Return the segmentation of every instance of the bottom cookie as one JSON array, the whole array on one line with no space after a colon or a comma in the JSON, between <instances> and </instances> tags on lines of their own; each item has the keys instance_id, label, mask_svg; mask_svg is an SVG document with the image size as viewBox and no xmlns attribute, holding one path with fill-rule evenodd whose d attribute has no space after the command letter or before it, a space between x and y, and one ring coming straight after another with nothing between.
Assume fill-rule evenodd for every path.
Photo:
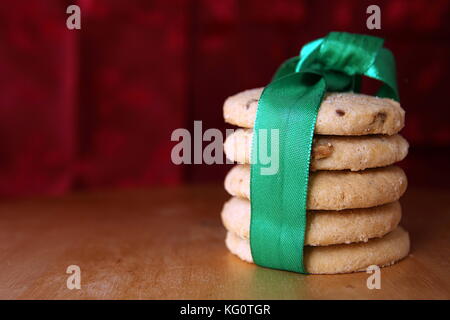
<instances>
[{"instance_id":1,"label":"bottom cookie","mask_svg":"<svg viewBox=\"0 0 450 320\"><path fill-rule=\"evenodd\" d=\"M403 258L408 254L410 246L409 235L403 228L397 227L395 230L380 238L370 240L365 243L358 243L326 246L320 247L305 247L304 252L304 263L306 271L311 274L329 274L348 273L360 271L364 271L369 265L376 265L380 267L391 265ZM225 240L227 248L234 254L243 260L248 262L253 263L249 240L243 239L233 233L228 232Z\"/></svg>"}]
</instances>

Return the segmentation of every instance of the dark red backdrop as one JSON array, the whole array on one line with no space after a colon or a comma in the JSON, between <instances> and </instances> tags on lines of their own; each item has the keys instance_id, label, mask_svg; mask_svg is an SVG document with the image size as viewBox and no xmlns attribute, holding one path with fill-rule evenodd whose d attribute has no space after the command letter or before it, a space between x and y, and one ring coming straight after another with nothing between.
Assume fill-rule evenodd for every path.
<instances>
[{"instance_id":1,"label":"dark red backdrop","mask_svg":"<svg viewBox=\"0 0 450 320\"><path fill-rule=\"evenodd\" d=\"M446 184L448 173L450 138L448 93L450 89L448 78L450 67L450 0L339 1L226 0L194 1L81 0L77 1L44 0L0 1L0 195L20 195L40 193L59 193L75 188L141 186L222 179L226 166L174 166L170 160L170 136L173 129L180 127L191 127L193 120L203 120L204 128L212 127L225 128L220 107L227 96L243 89L266 85L278 65L286 58L296 55L302 44L334 30L375 34L386 38L386 45L396 54L402 103L407 112L407 126L403 133L412 144L411 155L404 163L413 183ZM382 9L382 30L371 32L365 28L366 6L377 3ZM66 6L75 3L81 6L82 13L82 29L74 32L66 28ZM444 168L439 177L432 175L431 168Z\"/></svg>"}]
</instances>

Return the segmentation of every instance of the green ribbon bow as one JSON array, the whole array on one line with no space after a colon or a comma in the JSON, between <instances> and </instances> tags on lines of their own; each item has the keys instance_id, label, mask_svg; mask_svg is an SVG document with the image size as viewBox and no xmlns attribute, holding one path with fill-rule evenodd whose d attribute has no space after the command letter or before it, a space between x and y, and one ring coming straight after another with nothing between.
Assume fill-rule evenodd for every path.
<instances>
[{"instance_id":1,"label":"green ribbon bow","mask_svg":"<svg viewBox=\"0 0 450 320\"><path fill-rule=\"evenodd\" d=\"M382 85L376 96L399 100L396 79L394 58L391 52L383 47L383 39L370 36L336 32L331 32L324 38L309 43L302 48L299 57L291 58L281 65L270 84L264 90L259 101L252 144L251 187L251 215L250 238L252 256L256 264L271 268L306 273L303 262L303 250L306 225L306 209L311 149L317 114L326 91L350 91L359 92L362 75L381 81ZM264 134L268 154L276 153L276 149L272 150L272 145L279 149L279 170L274 174L267 174L267 163L259 160L258 133ZM269 134L276 128L278 135Z\"/></svg>"}]
</instances>

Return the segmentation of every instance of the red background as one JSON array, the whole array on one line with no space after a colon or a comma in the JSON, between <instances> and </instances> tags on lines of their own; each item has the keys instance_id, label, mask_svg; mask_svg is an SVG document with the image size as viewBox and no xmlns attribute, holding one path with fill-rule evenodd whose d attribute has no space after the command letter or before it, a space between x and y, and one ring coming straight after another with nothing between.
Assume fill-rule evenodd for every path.
<instances>
[{"instance_id":1,"label":"red background","mask_svg":"<svg viewBox=\"0 0 450 320\"><path fill-rule=\"evenodd\" d=\"M221 182L227 167L220 165L174 166L170 160L171 143L170 136L175 127L191 128L194 120L203 120L203 128L215 127L223 129L222 104L226 97L239 91L267 84L277 66L284 60L297 54L302 45L333 30L373 34L386 38L386 44L397 57L399 83L402 105L407 112L407 125L402 134L411 142L410 156L402 163L413 185L449 185L450 113L448 98L450 87L448 77L450 69L450 0L339 1L228 0L192 1L83 0L77 1L44 0L0 1L0 195L58 194L74 189L161 185L211 181ZM382 30L366 30L366 7L377 3L381 8ZM76 3L82 8L81 30L66 29L66 6Z\"/></svg>"}]
</instances>

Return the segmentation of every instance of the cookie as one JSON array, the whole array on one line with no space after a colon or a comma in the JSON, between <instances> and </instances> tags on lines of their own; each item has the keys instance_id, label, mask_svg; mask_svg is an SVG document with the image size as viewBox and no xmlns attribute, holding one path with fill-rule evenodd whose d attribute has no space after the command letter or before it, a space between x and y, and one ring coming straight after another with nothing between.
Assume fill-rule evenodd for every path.
<instances>
[{"instance_id":1,"label":"cookie","mask_svg":"<svg viewBox=\"0 0 450 320\"><path fill-rule=\"evenodd\" d=\"M366 208L380 205L396 201L402 196L406 189L407 185L407 179L405 174L401 168L394 166L382 167L384 168L368 169L356 172L346 171L318 171L310 173L307 205L307 209L314 210L339 210L355 208ZM236 165L230 170L225 179L225 188L228 193L234 196L250 199L250 165Z\"/></svg>"},{"instance_id":2,"label":"cookie","mask_svg":"<svg viewBox=\"0 0 450 320\"><path fill-rule=\"evenodd\" d=\"M314 246L322 246L336 244L359 242L366 242L372 238L381 237L395 229L400 221L401 217L401 204L397 201L395 202L376 207L361 209L350 209L339 211L312 210L307 212L307 224L305 236L305 245ZM249 201L241 198L233 197L226 202L221 213L222 221L226 229L231 232L244 239L249 239L251 210Z\"/></svg>"},{"instance_id":3,"label":"cookie","mask_svg":"<svg viewBox=\"0 0 450 320\"><path fill-rule=\"evenodd\" d=\"M408 254L410 246L409 235L403 228L399 227L381 238L372 239L367 242L316 247L304 247L304 262L305 270L311 274L327 274L348 273L360 271L365 271L368 266L373 265L377 265L381 267L390 265L398 261L403 258ZM236 255L243 260L248 262L253 263L249 240L243 239L228 231L225 243L230 252Z\"/></svg>"},{"instance_id":4,"label":"cookie","mask_svg":"<svg viewBox=\"0 0 450 320\"><path fill-rule=\"evenodd\" d=\"M316 134L330 135L355 135L384 134L391 135L397 133L403 128L405 113L397 101L386 98L380 98L367 95L348 92L349 93L328 93L323 100L318 113L315 131ZM258 101L264 88L258 88L239 93L228 98L224 104L223 111L225 122L238 126L246 128L253 128L255 119Z\"/></svg>"},{"instance_id":5,"label":"cookie","mask_svg":"<svg viewBox=\"0 0 450 320\"><path fill-rule=\"evenodd\" d=\"M316 135L313 141L311 156L311 170L346 170L357 171L371 168L387 166L404 159L408 153L409 143L401 136L397 134L390 136L385 135L359 136L330 136ZM224 144L224 151L228 159L243 164L250 164L253 131L252 129L238 129L228 136Z\"/></svg>"}]
</instances>

